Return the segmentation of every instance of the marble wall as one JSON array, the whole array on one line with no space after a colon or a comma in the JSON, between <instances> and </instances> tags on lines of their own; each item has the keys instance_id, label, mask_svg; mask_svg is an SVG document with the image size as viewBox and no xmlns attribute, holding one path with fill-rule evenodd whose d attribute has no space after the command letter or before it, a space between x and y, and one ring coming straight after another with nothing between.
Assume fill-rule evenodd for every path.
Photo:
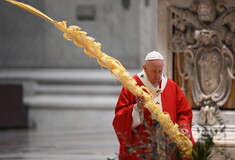
<instances>
[{"instance_id":1,"label":"marble wall","mask_svg":"<svg viewBox=\"0 0 235 160\"><path fill-rule=\"evenodd\" d=\"M81 27L83 31L88 32L88 35L94 38L102 44L102 51L111 56L121 61L126 68L139 68L141 60L139 57L155 49L155 29L156 23L154 11L155 7L155 1L151 0L147 3L141 0L135 1L131 1L129 8L123 7L120 0L72 0L68 1L58 0L52 0L48 1L44 0L39 1L33 0L23 1L31 5L45 13L53 19L57 21L67 21L68 25L76 25ZM0 8L0 29L1 33L0 40L0 67L3 68L98 68L97 62L85 55L82 49L77 47L71 42L64 40L61 32L52 25L45 21L7 2L1 1ZM93 19L78 19L79 15L85 15L91 13L82 13L81 8L87 6L94 9Z\"/></svg>"},{"instance_id":2,"label":"marble wall","mask_svg":"<svg viewBox=\"0 0 235 160\"><path fill-rule=\"evenodd\" d=\"M65 40L62 33L51 24L44 20L4 1L0 1L0 8L0 84L19 84L23 86L23 98L24 106L27 107L29 126L39 131L54 131L63 129L68 130L113 130L111 125L115 106L121 87L120 83L106 70L102 70L95 59L90 58L79 48L71 42ZM80 27L92 37L102 44L102 51L111 56L119 60L128 70L133 75L137 73L136 69L140 69L146 53L156 49L156 9L156 0L150 0L146 1L140 0L131 0L129 6L124 6L123 1L119 0L72 0L68 1L60 0L43 0L39 1L33 0L28 0L24 2L33 6L57 21L67 20L68 25L76 25ZM84 7L88 7L92 11L83 10ZM85 18L89 14L91 18Z\"/></svg>"}]
</instances>

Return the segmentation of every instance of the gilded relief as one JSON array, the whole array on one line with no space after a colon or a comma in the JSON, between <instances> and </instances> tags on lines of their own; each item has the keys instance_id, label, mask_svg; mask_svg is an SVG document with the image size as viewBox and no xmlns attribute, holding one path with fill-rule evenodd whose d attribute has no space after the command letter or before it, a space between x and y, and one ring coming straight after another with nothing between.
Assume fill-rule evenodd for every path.
<instances>
[{"instance_id":1,"label":"gilded relief","mask_svg":"<svg viewBox=\"0 0 235 160\"><path fill-rule=\"evenodd\" d=\"M183 62L179 62L179 64L184 63L184 68L183 72L178 66L178 71L183 82L182 85L182 89L185 90L184 81L189 80L192 85L192 94L194 103L201 108L199 116L199 123L212 125L216 123L218 117L216 117L220 107L226 103L231 92L232 81L235 79L235 66L234 62L235 58L234 54L235 52L235 8L230 8L226 5L226 1L220 0L221 1L211 0L194 0L189 8L181 8L176 6L172 6L169 8L172 14L172 24L173 32L171 41L172 51L177 55L179 60L180 54L184 54Z\"/></svg>"}]
</instances>

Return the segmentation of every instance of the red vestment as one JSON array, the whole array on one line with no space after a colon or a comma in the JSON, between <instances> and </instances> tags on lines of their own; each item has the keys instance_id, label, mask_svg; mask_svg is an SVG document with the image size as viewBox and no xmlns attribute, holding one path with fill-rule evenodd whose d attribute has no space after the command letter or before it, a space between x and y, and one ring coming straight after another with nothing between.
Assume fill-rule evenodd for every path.
<instances>
[{"instance_id":1,"label":"red vestment","mask_svg":"<svg viewBox=\"0 0 235 160\"><path fill-rule=\"evenodd\" d=\"M135 153L130 153L127 148L130 148L134 146L139 145L143 142L148 144L148 139L151 135L149 134L151 130L154 131L153 127L152 127L154 123L150 116L150 112L144 107L144 122L140 124L133 130L132 125L133 119L132 115L133 107L136 103L135 97L127 88L123 87L118 100L115 110L115 116L113 122L113 126L117 135L120 145L119 152L119 156L120 156L119 160L140 160L139 155L148 153L149 151L147 147L138 148ZM194 144L194 142L191 130L192 115L192 111L189 105L187 100L182 91L177 85L177 84L170 79L167 79L166 85L164 89L161 93L161 98L162 108L163 112L167 112L170 116L173 123L177 123L180 128L186 128L190 133L190 139ZM133 78L134 78L139 86L143 86L144 84L136 74Z\"/></svg>"}]
</instances>

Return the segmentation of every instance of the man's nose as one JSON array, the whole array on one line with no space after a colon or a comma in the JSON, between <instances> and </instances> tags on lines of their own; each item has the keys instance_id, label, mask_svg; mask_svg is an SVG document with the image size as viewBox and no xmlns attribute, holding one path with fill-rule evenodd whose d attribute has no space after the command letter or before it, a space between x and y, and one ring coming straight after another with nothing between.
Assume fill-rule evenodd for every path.
<instances>
[{"instance_id":1,"label":"man's nose","mask_svg":"<svg viewBox=\"0 0 235 160\"><path fill-rule=\"evenodd\" d=\"M155 76L158 80L161 76L161 74L156 74Z\"/></svg>"}]
</instances>

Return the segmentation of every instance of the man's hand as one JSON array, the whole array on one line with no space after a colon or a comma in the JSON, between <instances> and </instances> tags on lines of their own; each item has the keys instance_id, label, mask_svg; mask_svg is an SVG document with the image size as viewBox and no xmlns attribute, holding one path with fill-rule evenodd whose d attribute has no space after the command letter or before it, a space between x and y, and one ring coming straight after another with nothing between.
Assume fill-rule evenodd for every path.
<instances>
[{"instance_id":1,"label":"man's hand","mask_svg":"<svg viewBox=\"0 0 235 160\"><path fill-rule=\"evenodd\" d=\"M142 97L136 97L136 101L138 109L141 110L143 109L144 105L144 98Z\"/></svg>"},{"instance_id":2,"label":"man's hand","mask_svg":"<svg viewBox=\"0 0 235 160\"><path fill-rule=\"evenodd\" d=\"M190 139L190 135L188 129L184 128L181 128L180 131L182 133L187 137Z\"/></svg>"}]
</instances>

